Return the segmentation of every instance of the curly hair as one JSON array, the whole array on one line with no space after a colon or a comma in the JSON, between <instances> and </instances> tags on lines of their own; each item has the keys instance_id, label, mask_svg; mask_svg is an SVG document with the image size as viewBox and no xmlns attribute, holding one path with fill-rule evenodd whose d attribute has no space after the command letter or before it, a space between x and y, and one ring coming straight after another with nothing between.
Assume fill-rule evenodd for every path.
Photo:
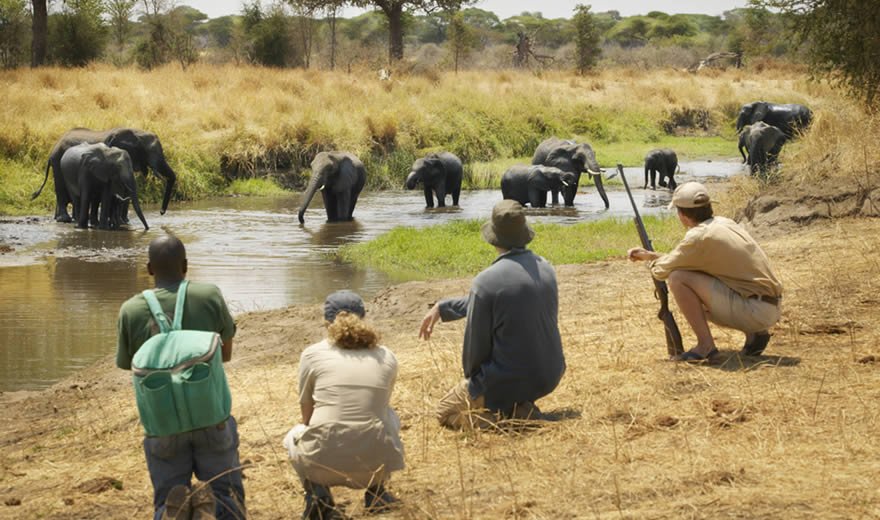
<instances>
[{"instance_id":1,"label":"curly hair","mask_svg":"<svg viewBox=\"0 0 880 520\"><path fill-rule=\"evenodd\" d=\"M344 349L367 349L377 347L380 337L378 332L356 315L345 311L343 311L338 314L333 322L328 325L328 335L330 340L338 347Z\"/></svg>"}]
</instances>

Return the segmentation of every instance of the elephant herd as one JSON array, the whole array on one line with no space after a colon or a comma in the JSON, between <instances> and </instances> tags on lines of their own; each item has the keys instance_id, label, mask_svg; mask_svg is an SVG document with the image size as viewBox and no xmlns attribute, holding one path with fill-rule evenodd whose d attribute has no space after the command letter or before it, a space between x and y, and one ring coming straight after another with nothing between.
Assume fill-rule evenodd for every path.
<instances>
[{"instance_id":1,"label":"elephant herd","mask_svg":"<svg viewBox=\"0 0 880 520\"><path fill-rule=\"evenodd\" d=\"M84 128L76 128L65 133L52 149L46 167L44 181L31 198L39 196L48 178L48 171L52 168L56 199L55 220L59 222L75 221L77 227L86 228L90 225L104 229L117 229L127 222L128 202L132 204L145 229L149 228L140 206L134 172L141 171L146 175L148 167L166 182L160 214L165 214L176 180L176 175L165 159L161 143L155 134L131 128L117 128L105 131L95 131ZM73 216L67 211L71 204Z\"/></svg>"},{"instance_id":2,"label":"elephant herd","mask_svg":"<svg viewBox=\"0 0 880 520\"><path fill-rule=\"evenodd\" d=\"M81 228L117 229L127 222L129 201L146 230L148 226L140 206L134 172L141 171L146 175L148 168L166 181L160 213L166 212L177 176L168 164L158 137L152 133L127 127L102 131L76 128L65 133L52 150L47 161L44 182L31 198L37 198L47 181L49 168L53 170L56 200L55 221L74 222ZM502 196L536 208L546 207L548 191L555 206L561 192L564 206L573 206L582 173L589 173L607 210L609 203L602 181L602 171L590 144L550 137L539 144L532 158L532 164L512 165L501 177ZM761 101L743 105L736 120L736 129L739 135L738 149L753 173L762 174L775 163L782 146L810 124L813 114L806 106L795 104L776 104ZM340 151L319 152L311 163L312 175L304 194L298 213L299 222L304 223L304 214L317 191L321 192L328 221L352 221L355 205L367 179L364 164L353 154ZM415 161L404 183L407 189L423 188L427 208L446 206L446 196L451 195L453 205L458 206L463 176L462 160L450 152L437 152ZM644 158L645 188L659 186L674 190L678 160L675 151L665 148L650 151ZM67 209L72 204L72 218Z\"/></svg>"}]
</instances>

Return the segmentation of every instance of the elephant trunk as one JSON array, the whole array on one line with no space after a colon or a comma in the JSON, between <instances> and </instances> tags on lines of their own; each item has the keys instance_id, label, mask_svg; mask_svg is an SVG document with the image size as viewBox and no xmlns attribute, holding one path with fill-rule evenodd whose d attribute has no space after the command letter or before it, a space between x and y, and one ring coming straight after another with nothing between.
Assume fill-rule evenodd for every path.
<instances>
[{"instance_id":1,"label":"elephant trunk","mask_svg":"<svg viewBox=\"0 0 880 520\"><path fill-rule=\"evenodd\" d=\"M161 158L157 168L153 170L165 179L166 183L160 214L164 215L167 209L176 180L176 174L167 163L165 159Z\"/></svg>"},{"instance_id":2,"label":"elephant trunk","mask_svg":"<svg viewBox=\"0 0 880 520\"><path fill-rule=\"evenodd\" d=\"M411 190L416 188L417 184L420 179L416 171L412 171L407 177L405 183L405 187Z\"/></svg>"},{"instance_id":3,"label":"elephant trunk","mask_svg":"<svg viewBox=\"0 0 880 520\"><path fill-rule=\"evenodd\" d=\"M145 228L145 230L149 230L149 227L140 206L138 198L136 194L133 194L131 201L137 215L143 224Z\"/></svg>"},{"instance_id":4,"label":"elephant trunk","mask_svg":"<svg viewBox=\"0 0 880 520\"><path fill-rule=\"evenodd\" d=\"M742 131L743 127L747 125L748 123L747 119L747 115L743 112L744 113L740 113L737 119L736 124L736 132L738 133Z\"/></svg>"},{"instance_id":5,"label":"elephant trunk","mask_svg":"<svg viewBox=\"0 0 880 520\"><path fill-rule=\"evenodd\" d=\"M298 212L298 219L301 225L304 223L304 214L321 183L321 175L318 173L313 173L307 189L304 195L304 199Z\"/></svg>"},{"instance_id":6,"label":"elephant trunk","mask_svg":"<svg viewBox=\"0 0 880 520\"><path fill-rule=\"evenodd\" d=\"M598 174L591 174L598 192L604 203L606 209L610 208L609 200L604 189L601 172Z\"/></svg>"}]
</instances>

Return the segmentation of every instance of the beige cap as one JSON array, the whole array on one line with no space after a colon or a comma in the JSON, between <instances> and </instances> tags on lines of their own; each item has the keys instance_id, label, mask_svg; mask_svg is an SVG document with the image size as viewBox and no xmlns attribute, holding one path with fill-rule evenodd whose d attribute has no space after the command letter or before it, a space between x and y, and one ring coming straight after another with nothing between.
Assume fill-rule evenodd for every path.
<instances>
[{"instance_id":1,"label":"beige cap","mask_svg":"<svg viewBox=\"0 0 880 520\"><path fill-rule=\"evenodd\" d=\"M687 182L678 186L673 193L672 200L668 207L670 210L676 207L685 208L694 208L706 206L711 202L708 192L703 184L696 182Z\"/></svg>"}]
</instances>

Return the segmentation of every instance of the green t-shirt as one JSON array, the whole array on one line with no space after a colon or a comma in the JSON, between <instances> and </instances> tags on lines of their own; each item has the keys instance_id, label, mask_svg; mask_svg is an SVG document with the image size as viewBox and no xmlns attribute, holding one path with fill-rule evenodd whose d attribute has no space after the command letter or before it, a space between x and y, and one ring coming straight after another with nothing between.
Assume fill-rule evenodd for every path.
<instances>
[{"instance_id":1,"label":"green t-shirt","mask_svg":"<svg viewBox=\"0 0 880 520\"><path fill-rule=\"evenodd\" d=\"M196 330L216 332L220 335L223 342L227 343L235 334L236 326L218 287L212 284L189 282L185 301L182 326L183 330ZM132 358L143 343L160 331L142 294L139 293L128 300L121 306L118 321L118 341L116 363L119 368L130 370ZM161 288L154 290L161 307L169 317L169 322L173 321L174 311L177 295L176 288L172 291Z\"/></svg>"}]
</instances>

